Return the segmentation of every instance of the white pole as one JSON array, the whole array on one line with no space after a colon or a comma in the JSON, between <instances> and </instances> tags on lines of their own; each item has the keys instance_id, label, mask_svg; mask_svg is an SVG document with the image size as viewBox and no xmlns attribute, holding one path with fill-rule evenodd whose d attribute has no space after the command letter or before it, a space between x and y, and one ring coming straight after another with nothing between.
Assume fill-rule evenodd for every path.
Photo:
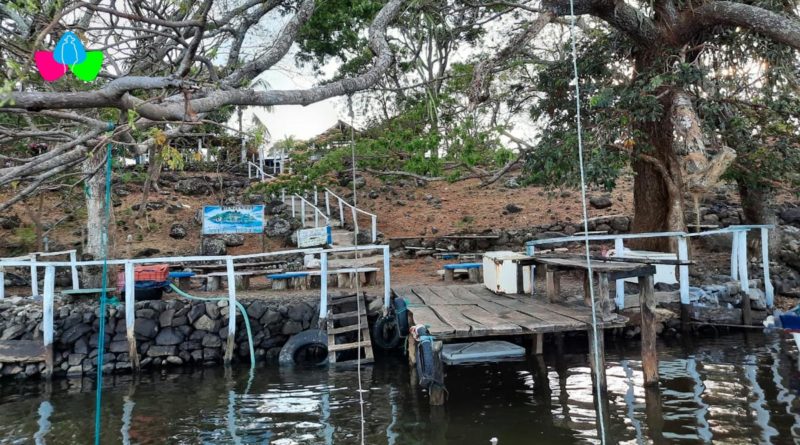
<instances>
[{"instance_id":1,"label":"white pole","mask_svg":"<svg viewBox=\"0 0 800 445\"><path fill-rule=\"evenodd\" d=\"M295 197L294 193L291 197L291 205L292 217L294 217L296 216L295 203Z\"/></svg>"},{"instance_id":2,"label":"white pole","mask_svg":"<svg viewBox=\"0 0 800 445\"><path fill-rule=\"evenodd\" d=\"M76 251L72 250L70 254L72 285L73 290L77 290L80 289L79 277L76 262L77 264L77 256Z\"/></svg>"},{"instance_id":3,"label":"white pole","mask_svg":"<svg viewBox=\"0 0 800 445\"><path fill-rule=\"evenodd\" d=\"M767 307L772 307L774 299L774 289L770 279L769 262L768 232L769 229L765 228L761 228L761 238L762 258L763 274Z\"/></svg>"},{"instance_id":4,"label":"white pole","mask_svg":"<svg viewBox=\"0 0 800 445\"><path fill-rule=\"evenodd\" d=\"M687 305L690 304L689 297L689 274L688 265L682 265L679 266L679 272L680 294L681 304ZM678 238L678 260L682 263L686 263L688 260L688 246L686 238L682 236Z\"/></svg>"},{"instance_id":5,"label":"white pole","mask_svg":"<svg viewBox=\"0 0 800 445\"><path fill-rule=\"evenodd\" d=\"M285 203L285 189L281 189L281 202Z\"/></svg>"},{"instance_id":6,"label":"white pole","mask_svg":"<svg viewBox=\"0 0 800 445\"><path fill-rule=\"evenodd\" d=\"M739 240L737 248L738 250L738 260L739 278L741 290L746 293L749 291L748 267L747 248L747 232L742 230L739 234Z\"/></svg>"},{"instance_id":7,"label":"white pole","mask_svg":"<svg viewBox=\"0 0 800 445\"><path fill-rule=\"evenodd\" d=\"M125 309L126 329L127 335L129 339L134 337L135 313L135 281L134 264L129 261L124 264L125 290Z\"/></svg>"},{"instance_id":8,"label":"white pole","mask_svg":"<svg viewBox=\"0 0 800 445\"><path fill-rule=\"evenodd\" d=\"M228 328L227 347L224 361L227 363L231 362L233 351L233 346L235 342L236 322L236 313L237 309L236 302L236 285L233 258L229 256L226 260L228 295L228 313L229 323Z\"/></svg>"},{"instance_id":9,"label":"white pole","mask_svg":"<svg viewBox=\"0 0 800 445\"><path fill-rule=\"evenodd\" d=\"M353 220L354 232L354 245L358 244L357 238L358 236L358 232L360 231L357 219L356 207L351 205L351 211Z\"/></svg>"},{"instance_id":10,"label":"white pole","mask_svg":"<svg viewBox=\"0 0 800 445\"><path fill-rule=\"evenodd\" d=\"M383 246L383 257L384 279L384 312L388 311L390 306L391 290L391 284L390 261L390 253L389 246Z\"/></svg>"},{"instance_id":11,"label":"white pole","mask_svg":"<svg viewBox=\"0 0 800 445\"><path fill-rule=\"evenodd\" d=\"M318 205L318 190L316 184L314 187L314 206L317 207Z\"/></svg>"},{"instance_id":12,"label":"white pole","mask_svg":"<svg viewBox=\"0 0 800 445\"><path fill-rule=\"evenodd\" d=\"M4 275L5 269L4 267L0 267L0 300L4 299L5 297L4 293L5 293L4 285L5 281Z\"/></svg>"},{"instance_id":13,"label":"white pole","mask_svg":"<svg viewBox=\"0 0 800 445\"><path fill-rule=\"evenodd\" d=\"M301 197L300 201L301 211L301 221L302 227L305 227L306 225L305 203L305 199Z\"/></svg>"},{"instance_id":14,"label":"white pole","mask_svg":"<svg viewBox=\"0 0 800 445\"><path fill-rule=\"evenodd\" d=\"M36 261L37 263L37 256L35 253L31 255L31 263L30 267L31 281L31 292L34 297L39 295L38 282L38 275Z\"/></svg>"},{"instance_id":15,"label":"white pole","mask_svg":"<svg viewBox=\"0 0 800 445\"><path fill-rule=\"evenodd\" d=\"M337 197L338 202L339 206L340 222L340 226L343 227L344 225L344 218L343 203L341 199Z\"/></svg>"},{"instance_id":16,"label":"white pole","mask_svg":"<svg viewBox=\"0 0 800 445\"><path fill-rule=\"evenodd\" d=\"M318 227L319 225L319 209L315 209L314 212L314 227Z\"/></svg>"},{"instance_id":17,"label":"white pole","mask_svg":"<svg viewBox=\"0 0 800 445\"><path fill-rule=\"evenodd\" d=\"M320 271L321 277L320 296L319 319L322 320L327 318L328 287L328 263L327 252L320 252Z\"/></svg>"},{"instance_id":18,"label":"white pole","mask_svg":"<svg viewBox=\"0 0 800 445\"><path fill-rule=\"evenodd\" d=\"M326 212L329 217L330 215L330 203L329 194L327 190L327 188L324 193L326 206Z\"/></svg>"},{"instance_id":19,"label":"white pole","mask_svg":"<svg viewBox=\"0 0 800 445\"><path fill-rule=\"evenodd\" d=\"M55 266L46 266L45 271L43 305L43 338L46 356L45 357L48 375L52 373L53 357L52 347L54 328L54 297L55 275Z\"/></svg>"},{"instance_id":20,"label":"white pole","mask_svg":"<svg viewBox=\"0 0 800 445\"><path fill-rule=\"evenodd\" d=\"M624 279L620 279L615 281L616 291L616 304L619 309L624 309L625 302ZM614 240L615 257L624 257L624 243L622 238L616 237Z\"/></svg>"},{"instance_id":21,"label":"white pole","mask_svg":"<svg viewBox=\"0 0 800 445\"><path fill-rule=\"evenodd\" d=\"M372 230L371 228L372 234L372 242L375 243L377 239L377 218L374 214L372 217Z\"/></svg>"},{"instance_id":22,"label":"white pole","mask_svg":"<svg viewBox=\"0 0 800 445\"><path fill-rule=\"evenodd\" d=\"M739 232L736 231L732 233L732 238L731 261L731 272L730 274L733 280L738 280L738 252L739 236Z\"/></svg>"}]
</instances>

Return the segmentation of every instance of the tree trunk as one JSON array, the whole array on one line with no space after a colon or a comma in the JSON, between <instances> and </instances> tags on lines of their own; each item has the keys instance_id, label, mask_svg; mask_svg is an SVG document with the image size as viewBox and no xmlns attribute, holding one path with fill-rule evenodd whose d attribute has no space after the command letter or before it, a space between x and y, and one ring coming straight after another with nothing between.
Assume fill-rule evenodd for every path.
<instances>
[{"instance_id":1,"label":"tree trunk","mask_svg":"<svg viewBox=\"0 0 800 445\"><path fill-rule=\"evenodd\" d=\"M82 258L94 260L103 258L103 235L109 232L105 226L105 170L104 165L106 149L102 148L89 155L82 165L82 172L85 176L86 190L87 226L87 235L86 244ZM82 286L88 288L101 288L101 267L82 267Z\"/></svg>"},{"instance_id":2,"label":"tree trunk","mask_svg":"<svg viewBox=\"0 0 800 445\"><path fill-rule=\"evenodd\" d=\"M137 222L142 220L146 213L150 189L152 188L157 190L158 186L157 186L161 171L162 161L160 153L162 151L156 147L154 143L149 150L149 160L148 173L143 188L142 198L139 209L136 215L136 220ZM144 226L149 230L150 227Z\"/></svg>"},{"instance_id":3,"label":"tree trunk","mask_svg":"<svg viewBox=\"0 0 800 445\"><path fill-rule=\"evenodd\" d=\"M667 97L667 105L661 121L649 125L643 126L642 130L649 136L649 142L653 149L634 159L632 166L635 174L634 187L634 215L631 232L636 233L675 231L686 231L684 214L683 185L680 163L673 147L673 132L671 114L671 97ZM632 247L643 250L662 251L675 251L674 241L666 238L648 238L630 242Z\"/></svg>"},{"instance_id":4,"label":"tree trunk","mask_svg":"<svg viewBox=\"0 0 800 445\"><path fill-rule=\"evenodd\" d=\"M741 181L738 184L743 212L744 219L743 224L763 224L765 225L777 223L777 216L774 208L775 190L770 187L751 186ZM761 241L760 233L756 231L752 231L748 237L748 245L751 254L760 257L761 253L760 249ZM768 240L770 257L775 258L779 251L779 246L780 236L778 230L770 230Z\"/></svg>"}]
</instances>

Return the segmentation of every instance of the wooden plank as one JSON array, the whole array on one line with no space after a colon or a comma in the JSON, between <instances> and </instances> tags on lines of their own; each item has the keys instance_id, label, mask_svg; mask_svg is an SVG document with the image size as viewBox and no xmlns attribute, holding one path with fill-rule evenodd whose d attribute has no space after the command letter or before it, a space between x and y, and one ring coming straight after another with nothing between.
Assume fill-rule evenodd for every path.
<instances>
[{"instance_id":1,"label":"wooden plank","mask_svg":"<svg viewBox=\"0 0 800 445\"><path fill-rule=\"evenodd\" d=\"M522 333L523 329L520 325L501 319L497 314L493 314L476 305L471 305L467 306L463 306L462 315L467 318L473 320L488 329L492 331L492 335L510 335Z\"/></svg>"},{"instance_id":2,"label":"wooden plank","mask_svg":"<svg viewBox=\"0 0 800 445\"><path fill-rule=\"evenodd\" d=\"M363 342L358 342L339 344L329 345L328 350L329 353L343 350L347 350L359 348L364 347L371 347L371 343L368 341L361 341Z\"/></svg>"},{"instance_id":3,"label":"wooden plank","mask_svg":"<svg viewBox=\"0 0 800 445\"><path fill-rule=\"evenodd\" d=\"M492 314L498 318L517 325L525 330L533 333L544 332L552 332L551 328L552 324L531 315L520 312L492 301L490 297L498 297L487 289L483 288L487 292L481 292L479 288L469 287L471 288L460 288L479 300L476 305ZM477 291L480 295L473 293Z\"/></svg>"},{"instance_id":4,"label":"wooden plank","mask_svg":"<svg viewBox=\"0 0 800 445\"><path fill-rule=\"evenodd\" d=\"M412 292L410 287L406 286L401 287L393 288L393 291L396 296L404 299L408 305L420 305L424 303L416 294Z\"/></svg>"},{"instance_id":5,"label":"wooden plank","mask_svg":"<svg viewBox=\"0 0 800 445\"><path fill-rule=\"evenodd\" d=\"M429 307L425 306L413 306L408 309L411 316L411 321L415 324L422 324L427 325L431 334L435 336L452 336L455 332L455 328L444 321Z\"/></svg>"},{"instance_id":6,"label":"wooden plank","mask_svg":"<svg viewBox=\"0 0 800 445\"><path fill-rule=\"evenodd\" d=\"M454 329L454 335L457 336L467 337L481 335L486 335L491 331L477 322L463 316L461 311L469 306L465 305L448 305L429 305L428 307L434 311L440 318Z\"/></svg>"},{"instance_id":7,"label":"wooden plank","mask_svg":"<svg viewBox=\"0 0 800 445\"><path fill-rule=\"evenodd\" d=\"M353 318L359 316L359 311L354 311L350 312L347 312L332 314L327 318L330 320L336 320L348 318ZM365 316L364 307L362 306L360 313L360 315Z\"/></svg>"},{"instance_id":8,"label":"wooden plank","mask_svg":"<svg viewBox=\"0 0 800 445\"><path fill-rule=\"evenodd\" d=\"M45 347L41 341L23 340L4 340L0 342L0 363L33 362L41 362L45 360Z\"/></svg>"},{"instance_id":9,"label":"wooden plank","mask_svg":"<svg viewBox=\"0 0 800 445\"><path fill-rule=\"evenodd\" d=\"M526 303L513 298L497 299L497 303L522 313L538 319L545 323L548 328L537 330L539 332L553 332L571 330L585 330L589 326L585 323L574 318L561 315L547 308L554 305L537 305L530 303Z\"/></svg>"},{"instance_id":10,"label":"wooden plank","mask_svg":"<svg viewBox=\"0 0 800 445\"><path fill-rule=\"evenodd\" d=\"M429 287L425 286L412 286L411 288L412 292L416 294L426 305L436 305L449 304L446 300L432 292Z\"/></svg>"},{"instance_id":11,"label":"wooden plank","mask_svg":"<svg viewBox=\"0 0 800 445\"><path fill-rule=\"evenodd\" d=\"M327 331L328 335L334 335L349 332L353 332L358 330L362 328L363 327L358 324L353 324L353 325L335 328L329 328Z\"/></svg>"},{"instance_id":12,"label":"wooden plank","mask_svg":"<svg viewBox=\"0 0 800 445\"><path fill-rule=\"evenodd\" d=\"M485 300L482 297L472 292L473 287L459 286L443 286L435 288L430 288L437 294L447 301L452 301L452 304L476 304Z\"/></svg>"}]
</instances>

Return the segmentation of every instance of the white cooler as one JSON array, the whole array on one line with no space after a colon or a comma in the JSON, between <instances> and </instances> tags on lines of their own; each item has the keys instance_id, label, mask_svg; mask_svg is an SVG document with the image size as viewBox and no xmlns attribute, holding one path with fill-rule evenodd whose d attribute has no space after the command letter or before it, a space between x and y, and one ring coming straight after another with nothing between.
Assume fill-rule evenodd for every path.
<instances>
[{"instance_id":1,"label":"white cooler","mask_svg":"<svg viewBox=\"0 0 800 445\"><path fill-rule=\"evenodd\" d=\"M531 257L522 254L509 251L492 251L483 254L483 275L484 285L490 290L497 293L513 294L517 294L517 263L513 260L527 259ZM531 292L532 266L524 266L522 270L523 272L523 289L526 294Z\"/></svg>"}]
</instances>

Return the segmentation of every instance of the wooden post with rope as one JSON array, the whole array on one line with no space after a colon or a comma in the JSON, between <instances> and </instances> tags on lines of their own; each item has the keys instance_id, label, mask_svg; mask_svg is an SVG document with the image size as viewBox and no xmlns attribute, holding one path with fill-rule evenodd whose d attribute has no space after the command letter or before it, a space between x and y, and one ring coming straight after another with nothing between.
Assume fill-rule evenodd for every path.
<instances>
[{"instance_id":1,"label":"wooden post with rope","mask_svg":"<svg viewBox=\"0 0 800 445\"><path fill-rule=\"evenodd\" d=\"M446 397L445 389L442 385L433 384L429 389L429 404L432 406L439 406L444 405ZM442 341L435 341L433 344L433 350L434 372L435 375L442 375L444 374L441 356L443 345Z\"/></svg>"}]
</instances>

